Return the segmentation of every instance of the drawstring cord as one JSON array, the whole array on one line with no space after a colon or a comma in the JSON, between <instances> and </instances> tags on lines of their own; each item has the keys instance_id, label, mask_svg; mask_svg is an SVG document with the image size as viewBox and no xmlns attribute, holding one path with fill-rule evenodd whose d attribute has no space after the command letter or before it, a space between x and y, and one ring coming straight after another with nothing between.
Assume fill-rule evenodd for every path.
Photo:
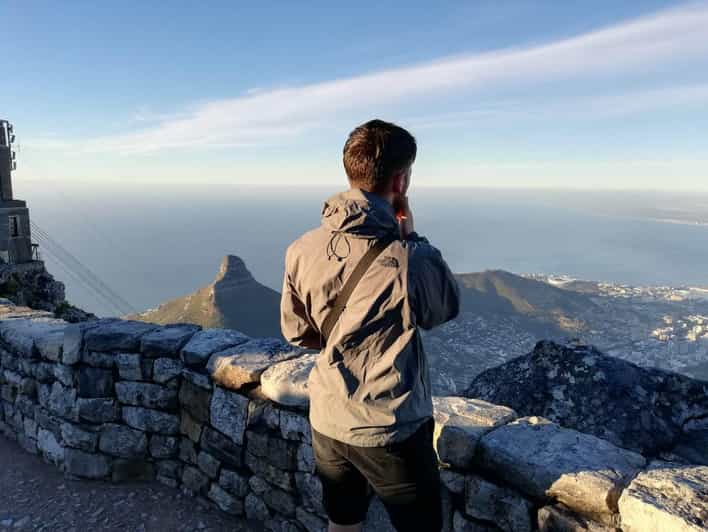
<instances>
[{"instance_id":1,"label":"drawstring cord","mask_svg":"<svg viewBox=\"0 0 708 532\"><path fill-rule=\"evenodd\" d=\"M332 231L332 235L328 243L327 248L327 256L328 260L335 258L340 261L348 257L351 251L351 245L345 233L341 231ZM346 254L340 255L337 251L342 239L346 245Z\"/></svg>"}]
</instances>

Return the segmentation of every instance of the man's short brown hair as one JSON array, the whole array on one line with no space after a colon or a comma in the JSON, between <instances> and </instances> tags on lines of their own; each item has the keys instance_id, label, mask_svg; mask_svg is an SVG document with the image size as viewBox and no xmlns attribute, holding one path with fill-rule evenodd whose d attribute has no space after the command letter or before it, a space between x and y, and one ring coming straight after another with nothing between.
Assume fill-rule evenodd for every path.
<instances>
[{"instance_id":1,"label":"man's short brown hair","mask_svg":"<svg viewBox=\"0 0 708 532\"><path fill-rule=\"evenodd\" d=\"M361 125L351 132L344 146L343 155L343 163L351 185L370 192L378 192L383 190L394 175L412 165L416 157L417 147L415 139L409 132L395 124L376 119Z\"/></svg>"}]
</instances>

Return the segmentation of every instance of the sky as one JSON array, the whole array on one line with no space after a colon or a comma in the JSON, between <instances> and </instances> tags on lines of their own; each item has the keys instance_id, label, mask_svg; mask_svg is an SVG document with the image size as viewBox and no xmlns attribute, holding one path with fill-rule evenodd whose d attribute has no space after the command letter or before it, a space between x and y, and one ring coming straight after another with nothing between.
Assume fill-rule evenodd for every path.
<instances>
[{"instance_id":1,"label":"sky","mask_svg":"<svg viewBox=\"0 0 708 532\"><path fill-rule=\"evenodd\" d=\"M326 185L344 180L340 151L350 129L375 116L408 127L419 141L419 156L414 169L415 184L430 186L531 187L708 191L708 2L527 1L285 2L69 2L0 0L4 52L0 57L3 80L0 116L14 122L19 146L16 179L58 185L67 181L133 187L143 183L192 184Z\"/></svg>"}]
</instances>

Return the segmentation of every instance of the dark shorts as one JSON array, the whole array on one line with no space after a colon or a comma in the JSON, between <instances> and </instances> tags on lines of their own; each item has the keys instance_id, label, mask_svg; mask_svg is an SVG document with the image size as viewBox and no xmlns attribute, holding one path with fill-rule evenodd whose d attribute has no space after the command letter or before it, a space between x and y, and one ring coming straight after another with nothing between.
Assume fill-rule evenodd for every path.
<instances>
[{"instance_id":1,"label":"dark shorts","mask_svg":"<svg viewBox=\"0 0 708 532\"><path fill-rule=\"evenodd\" d=\"M439 532L442 526L442 516L440 494L440 481L437 458L433 446L433 435L434 423L432 419L406 440L383 447L361 447L349 445L330 438L313 430L313 448L317 471L323 485L323 504L330 520L334 523L342 525L351 525L364 521L367 512L370 496L369 484L382 501L396 530L400 532Z\"/></svg>"}]
</instances>

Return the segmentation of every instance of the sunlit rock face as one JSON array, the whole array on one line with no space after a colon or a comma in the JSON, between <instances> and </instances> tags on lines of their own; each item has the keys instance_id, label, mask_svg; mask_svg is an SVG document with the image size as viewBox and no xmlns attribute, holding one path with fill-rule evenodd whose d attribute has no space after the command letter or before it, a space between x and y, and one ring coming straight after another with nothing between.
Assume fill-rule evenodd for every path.
<instances>
[{"instance_id":1,"label":"sunlit rock face","mask_svg":"<svg viewBox=\"0 0 708 532\"><path fill-rule=\"evenodd\" d=\"M218 272L214 282L227 283L246 283L254 280L252 275L241 258L234 255L228 255L223 258Z\"/></svg>"},{"instance_id":2,"label":"sunlit rock face","mask_svg":"<svg viewBox=\"0 0 708 532\"><path fill-rule=\"evenodd\" d=\"M463 394L511 407L521 415L537 415L545 417L564 426L597 436L625 448L638 451L647 456L654 456L674 449L678 452L697 452L685 444L688 435L703 428L702 421L708 420L708 383L656 369L642 368L626 361L605 355L592 347L571 345L565 346L550 342L539 342L531 353L480 374Z\"/></svg>"},{"instance_id":3,"label":"sunlit rock face","mask_svg":"<svg viewBox=\"0 0 708 532\"><path fill-rule=\"evenodd\" d=\"M627 532L696 531L706 530L708 523L708 467L679 464L657 460L651 463L649 467L638 475L624 491L619 501L619 507L622 519L622 529Z\"/></svg>"}]
</instances>

